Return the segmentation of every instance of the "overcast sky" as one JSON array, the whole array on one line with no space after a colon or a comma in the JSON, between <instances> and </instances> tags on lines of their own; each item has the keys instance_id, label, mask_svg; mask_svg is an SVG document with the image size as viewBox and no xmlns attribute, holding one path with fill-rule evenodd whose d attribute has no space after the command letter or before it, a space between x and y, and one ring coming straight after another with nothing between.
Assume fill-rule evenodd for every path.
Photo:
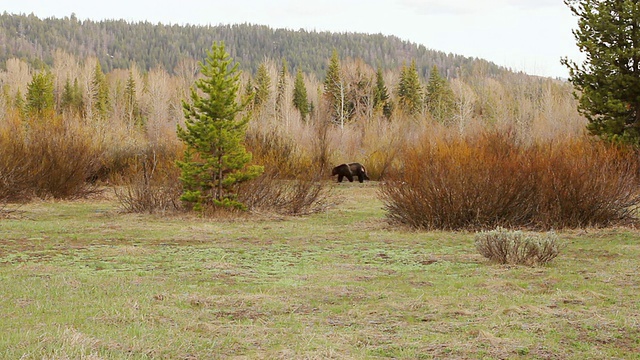
<instances>
[{"instance_id":1,"label":"overcast sky","mask_svg":"<svg viewBox=\"0 0 640 360\"><path fill-rule=\"evenodd\" d=\"M402 39L421 44L431 49L468 56L483 58L519 71L545 76L567 77L568 71L560 63L560 58L566 56L579 63L584 57L578 51L571 30L576 27L577 20L561 0L312 0L113 0L96 2L85 0L0 0L0 11L16 14L34 14L39 17L65 17L75 13L80 20L123 19L132 22L145 21L169 24L225 24L246 23L266 25L276 28L301 29L324 31L374 33L397 36Z\"/></svg>"}]
</instances>

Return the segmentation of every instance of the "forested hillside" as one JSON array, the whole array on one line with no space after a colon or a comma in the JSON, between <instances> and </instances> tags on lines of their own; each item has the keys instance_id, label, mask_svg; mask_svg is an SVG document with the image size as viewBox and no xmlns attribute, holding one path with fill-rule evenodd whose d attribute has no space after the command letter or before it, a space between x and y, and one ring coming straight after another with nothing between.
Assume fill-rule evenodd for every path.
<instances>
[{"instance_id":1,"label":"forested hillside","mask_svg":"<svg viewBox=\"0 0 640 360\"><path fill-rule=\"evenodd\" d=\"M486 74L496 74L506 70L485 60L440 52L391 36L350 33L336 33L299 30L273 29L266 26L245 24L209 26L152 24L148 22L129 23L123 20L94 21L77 19L74 15L62 19L54 18L41 19L33 15L15 15L6 13L0 14L0 65L3 69L9 58L19 58L37 68L41 60L50 66L53 62L53 51L61 50L80 58L97 57L106 73L116 69L128 69L133 61L145 72L159 65L171 73L182 59L187 58L201 60L214 41L224 41L229 52L244 69L255 72L264 59L286 59L291 68L314 74L320 79L324 76L328 59L335 48L342 58L358 58L372 66L395 70L414 59L419 74L425 79L434 65L449 77L456 77L460 71L471 71L475 67L482 67Z\"/></svg>"}]
</instances>

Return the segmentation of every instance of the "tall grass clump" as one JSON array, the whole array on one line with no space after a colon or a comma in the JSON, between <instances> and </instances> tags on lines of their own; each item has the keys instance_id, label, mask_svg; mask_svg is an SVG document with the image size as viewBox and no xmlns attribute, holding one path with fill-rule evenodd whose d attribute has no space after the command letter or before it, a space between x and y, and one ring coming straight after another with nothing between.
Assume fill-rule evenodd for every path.
<instances>
[{"instance_id":1,"label":"tall grass clump","mask_svg":"<svg viewBox=\"0 0 640 360\"><path fill-rule=\"evenodd\" d=\"M634 152L583 137L525 144L511 133L487 130L475 135L449 135L436 138L425 137L414 146L406 148L402 153L402 164L381 186L380 195L390 220L416 228L454 230L461 229L485 229L498 227L523 227L541 229L575 228L589 226L606 226L634 220L640 202L637 159Z\"/></svg>"}]
</instances>

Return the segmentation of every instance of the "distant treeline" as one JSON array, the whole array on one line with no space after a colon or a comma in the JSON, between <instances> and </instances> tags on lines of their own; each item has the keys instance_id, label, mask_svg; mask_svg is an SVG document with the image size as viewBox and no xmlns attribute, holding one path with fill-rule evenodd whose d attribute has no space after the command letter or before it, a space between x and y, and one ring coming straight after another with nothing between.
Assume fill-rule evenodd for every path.
<instances>
[{"instance_id":1,"label":"distant treeline","mask_svg":"<svg viewBox=\"0 0 640 360\"><path fill-rule=\"evenodd\" d=\"M327 67L327 60L335 48L342 58L358 58L375 67L394 70L414 60L420 77L427 78L434 65L447 77L452 78L481 68L486 75L497 75L508 70L485 60L428 49L424 46L402 40L398 37L375 34L318 32L302 30L274 29L267 26L250 24L207 26L154 24L147 22L132 23L122 20L93 21L89 20L79 20L73 13L70 17L41 19L34 15L17 15L4 12L0 17L0 66L4 67L7 59L18 58L25 61L35 68L53 64L53 51L61 49L80 58L97 57L103 69L108 72L114 69L128 69L134 61L140 69L147 71L159 66L171 72L183 58L201 60L214 41L224 41L228 52L243 68L254 73L264 59L286 59L291 68L323 78Z\"/></svg>"}]
</instances>

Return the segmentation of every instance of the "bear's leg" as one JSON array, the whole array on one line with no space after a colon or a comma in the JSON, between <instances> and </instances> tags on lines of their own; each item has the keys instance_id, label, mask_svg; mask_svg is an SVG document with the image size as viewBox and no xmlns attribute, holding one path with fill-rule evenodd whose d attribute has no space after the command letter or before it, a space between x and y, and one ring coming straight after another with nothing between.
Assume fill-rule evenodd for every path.
<instances>
[{"instance_id":1,"label":"bear's leg","mask_svg":"<svg viewBox=\"0 0 640 360\"><path fill-rule=\"evenodd\" d=\"M347 174L349 175L346 175L348 180L350 181L348 182L353 182L353 176L351 174Z\"/></svg>"},{"instance_id":2,"label":"bear's leg","mask_svg":"<svg viewBox=\"0 0 640 360\"><path fill-rule=\"evenodd\" d=\"M342 181L344 177L344 175L340 174L339 173L338 180L339 183L342 182Z\"/></svg>"}]
</instances>

